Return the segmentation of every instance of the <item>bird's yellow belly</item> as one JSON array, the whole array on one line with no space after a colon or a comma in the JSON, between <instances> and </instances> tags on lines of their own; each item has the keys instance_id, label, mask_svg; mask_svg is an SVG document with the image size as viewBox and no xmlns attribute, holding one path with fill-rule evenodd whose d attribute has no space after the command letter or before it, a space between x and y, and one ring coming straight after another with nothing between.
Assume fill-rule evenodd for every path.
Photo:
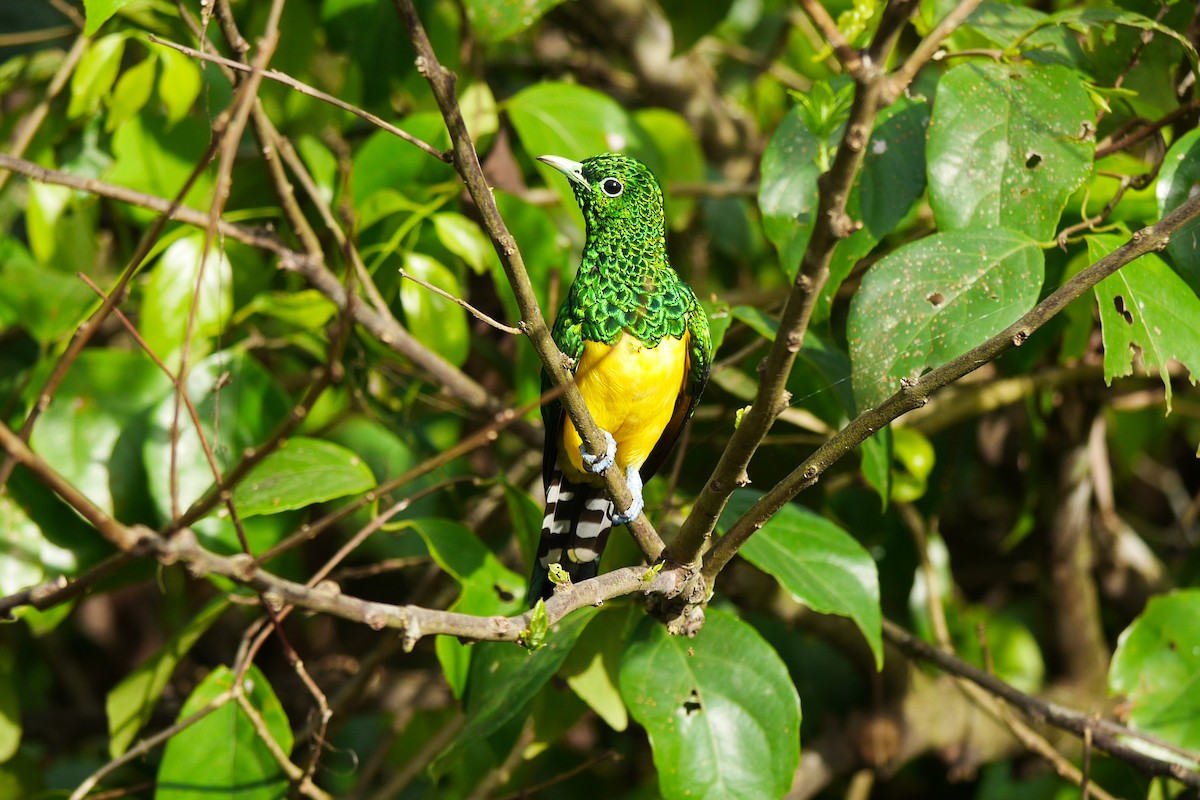
<instances>
[{"instance_id":1,"label":"bird's yellow belly","mask_svg":"<svg viewBox=\"0 0 1200 800\"><path fill-rule=\"evenodd\" d=\"M673 416L676 401L683 390L688 361L688 335L678 338L665 337L654 349L647 347L628 334L623 334L614 345L586 342L575 373L578 386L597 425L611 433L617 445L616 464L623 470L632 465L640 469ZM594 482L599 480L583 469L579 448L581 439L569 417L563 427L563 450L569 463L563 465L564 472L570 480Z\"/></svg>"}]
</instances>

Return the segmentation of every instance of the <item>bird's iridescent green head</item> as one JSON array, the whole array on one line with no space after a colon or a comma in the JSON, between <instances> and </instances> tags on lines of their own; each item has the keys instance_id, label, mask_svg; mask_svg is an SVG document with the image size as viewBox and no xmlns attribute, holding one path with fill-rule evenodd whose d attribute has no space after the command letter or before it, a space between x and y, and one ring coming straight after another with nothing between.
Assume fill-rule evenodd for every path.
<instances>
[{"instance_id":1,"label":"bird's iridescent green head","mask_svg":"<svg viewBox=\"0 0 1200 800\"><path fill-rule=\"evenodd\" d=\"M607 153L576 162L557 156L541 156L537 159L555 168L568 177L586 222L589 236L602 236L608 233L623 235L636 230L641 236L661 238L664 232L663 194L657 179L647 167L636 159L616 153Z\"/></svg>"}]
</instances>

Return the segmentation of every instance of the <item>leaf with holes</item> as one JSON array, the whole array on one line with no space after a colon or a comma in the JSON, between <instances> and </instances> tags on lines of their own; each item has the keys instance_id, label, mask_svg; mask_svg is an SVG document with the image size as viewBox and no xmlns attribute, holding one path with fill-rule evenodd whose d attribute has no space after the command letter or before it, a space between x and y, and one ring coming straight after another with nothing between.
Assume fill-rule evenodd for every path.
<instances>
[{"instance_id":1,"label":"leaf with holes","mask_svg":"<svg viewBox=\"0 0 1200 800\"><path fill-rule=\"evenodd\" d=\"M808 509L787 503L741 548L739 554L760 569L776 578L784 589L797 601L820 613L839 615L851 619L863 634L875 656L877 666L881 666L883 659L879 581L875 562L865 548L841 527ZM762 493L745 489L735 491L724 510L718 528L724 532L762 497Z\"/></svg>"},{"instance_id":2,"label":"leaf with holes","mask_svg":"<svg viewBox=\"0 0 1200 800\"><path fill-rule=\"evenodd\" d=\"M1144 368L1151 371L1157 368L1164 382L1167 410L1171 408L1171 381L1168 369L1171 359L1177 359L1186 367L1193 385L1200 374L1200 300L1190 287L1156 254L1151 253L1138 258L1096 285L1094 291L1099 305L1104 349L1105 382L1133 373L1134 348L1139 350ZM1128 237L1111 234L1087 236L1089 257L1094 262L1126 243Z\"/></svg>"},{"instance_id":3,"label":"leaf with holes","mask_svg":"<svg viewBox=\"0 0 1200 800\"><path fill-rule=\"evenodd\" d=\"M902 246L868 270L852 302L847 331L853 368L853 389L859 409L871 409L899 389L902 378L913 378L956 357L1007 327L1036 304L1044 274L1044 255L1035 242L1019 233L1003 229L957 231L939 234Z\"/></svg>"},{"instance_id":4,"label":"leaf with holes","mask_svg":"<svg viewBox=\"0 0 1200 800\"><path fill-rule=\"evenodd\" d=\"M1200 675L1200 589L1188 589L1152 597L1143 612L1121 635L1109 670L1108 683L1110 693L1124 694L1132 705L1129 721L1133 727L1191 751L1200 751ZM1194 762L1188 768L1197 769Z\"/></svg>"},{"instance_id":5,"label":"leaf with holes","mask_svg":"<svg viewBox=\"0 0 1200 800\"><path fill-rule=\"evenodd\" d=\"M487 42L497 42L515 35L529 28L545 14L564 0L466 0L464 6L474 34L481 40Z\"/></svg>"},{"instance_id":6,"label":"leaf with holes","mask_svg":"<svg viewBox=\"0 0 1200 800\"><path fill-rule=\"evenodd\" d=\"M938 227L943 230L1008 227L1043 242L1052 238L1069 195L1091 175L1094 146L1094 111L1079 77L1065 66L1028 64L1017 65L970 62L950 69L939 81L927 143L930 200Z\"/></svg>"},{"instance_id":7,"label":"leaf with holes","mask_svg":"<svg viewBox=\"0 0 1200 800\"><path fill-rule=\"evenodd\" d=\"M662 624L646 616L634 632L621 663L619 680L621 693L631 714L648 732L663 798L717 798L732 800L783 796L789 789L799 757L800 700L786 668L776 651L748 624L729 613L709 607L705 625L694 639L670 636Z\"/></svg>"}]
</instances>

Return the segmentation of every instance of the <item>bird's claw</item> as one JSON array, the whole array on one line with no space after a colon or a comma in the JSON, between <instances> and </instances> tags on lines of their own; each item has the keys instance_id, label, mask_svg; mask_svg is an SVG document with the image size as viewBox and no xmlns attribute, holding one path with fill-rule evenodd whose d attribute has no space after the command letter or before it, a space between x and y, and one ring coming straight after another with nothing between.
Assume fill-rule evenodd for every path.
<instances>
[{"instance_id":1,"label":"bird's claw","mask_svg":"<svg viewBox=\"0 0 1200 800\"><path fill-rule=\"evenodd\" d=\"M614 505L610 514L610 518L615 525L627 524L636 519L642 512L644 508L643 483L637 468L631 465L626 469L626 482L632 497L631 506L624 513L616 513Z\"/></svg>"},{"instance_id":2,"label":"bird's claw","mask_svg":"<svg viewBox=\"0 0 1200 800\"><path fill-rule=\"evenodd\" d=\"M586 469L593 474L602 474L615 463L616 445L614 438L608 431L601 429L606 441L605 454L597 456L588 452L585 444L580 444L580 453L582 461Z\"/></svg>"}]
</instances>

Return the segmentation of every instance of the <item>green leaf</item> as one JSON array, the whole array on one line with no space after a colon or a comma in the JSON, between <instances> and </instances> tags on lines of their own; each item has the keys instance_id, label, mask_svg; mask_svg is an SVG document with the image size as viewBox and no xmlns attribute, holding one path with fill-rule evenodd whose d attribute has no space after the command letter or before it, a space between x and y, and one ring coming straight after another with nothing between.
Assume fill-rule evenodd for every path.
<instances>
[{"instance_id":1,"label":"green leaf","mask_svg":"<svg viewBox=\"0 0 1200 800\"><path fill-rule=\"evenodd\" d=\"M149 722L153 711L176 666L195 643L229 605L229 599L222 597L211 602L181 629L175 632L159 651L128 675L107 694L106 703L110 739L109 756L116 759L126 751L138 732Z\"/></svg>"},{"instance_id":2,"label":"green leaf","mask_svg":"<svg viewBox=\"0 0 1200 800\"><path fill-rule=\"evenodd\" d=\"M399 294L407 326L414 336L456 366L462 366L469 352L470 344L466 312L462 306L412 281L406 280L400 283ZM435 259L420 253L411 252L404 255L404 269L414 277L446 292L455 297L462 297L463 293L457 279L449 269Z\"/></svg>"},{"instance_id":3,"label":"green leaf","mask_svg":"<svg viewBox=\"0 0 1200 800\"><path fill-rule=\"evenodd\" d=\"M813 217L818 205L817 179L821 171L817 161L818 155L833 140L819 141L806 124L805 108L797 105L784 117L767 146L762 159L758 203L763 219L763 227L767 237L777 249L784 271L795 275L811 234Z\"/></svg>"},{"instance_id":4,"label":"green leaf","mask_svg":"<svg viewBox=\"0 0 1200 800\"><path fill-rule=\"evenodd\" d=\"M774 576L792 597L817 612L847 617L860 629L875 655L877 667L881 667L883 659L879 581L875 562L862 545L839 526L812 511L794 504L782 507L739 551L740 555L765 572ZM719 529L726 530L763 495L758 492L738 489L731 497L721 518Z\"/></svg>"},{"instance_id":5,"label":"green leaf","mask_svg":"<svg viewBox=\"0 0 1200 800\"><path fill-rule=\"evenodd\" d=\"M1159 215L1165 216L1190 198L1200 188L1200 130L1192 130L1174 142L1164 159L1156 186ZM1200 219L1194 219L1173 234L1166 248L1176 267L1194 288L1200 287Z\"/></svg>"},{"instance_id":6,"label":"green leaf","mask_svg":"<svg viewBox=\"0 0 1200 800\"><path fill-rule=\"evenodd\" d=\"M35 451L50 459L57 471L99 506L111 514L115 510L123 476L138 474L140 470L133 455L117 449L118 440L130 430L134 423L169 391L170 381L150 360L140 353L111 349L87 349L80 355L34 429L30 444Z\"/></svg>"},{"instance_id":7,"label":"green leaf","mask_svg":"<svg viewBox=\"0 0 1200 800\"><path fill-rule=\"evenodd\" d=\"M890 426L882 429L862 443L861 448L863 477L867 482L880 496L882 503L882 508L886 509L887 502L892 497L893 487L892 462L893 458L893 432Z\"/></svg>"},{"instance_id":8,"label":"green leaf","mask_svg":"<svg viewBox=\"0 0 1200 800\"><path fill-rule=\"evenodd\" d=\"M640 615L635 613L635 605L621 604L599 614L588 627L587 636L581 638L564 663L560 673L574 692L614 730L623 731L628 727L628 713L618 687L620 665L631 626Z\"/></svg>"},{"instance_id":9,"label":"green leaf","mask_svg":"<svg viewBox=\"0 0 1200 800\"><path fill-rule=\"evenodd\" d=\"M212 447L219 467L223 472L234 464L244 449L261 444L290 411L290 402L272 378L254 359L240 353L221 351L193 366L188 375L186 390L196 408L205 436ZM175 467L178 477L179 508L184 510L212 486L214 478L199 438L185 408L181 413L176 459L172 460L170 431L175 418L176 400L171 393L153 408L143 452L149 492L160 516L168 520L172 515L171 470ZM224 518L224 508L192 527L209 546L219 542L223 550L239 549L232 527ZM276 525L281 517L273 516L263 518L272 521L267 527Z\"/></svg>"},{"instance_id":10,"label":"green leaf","mask_svg":"<svg viewBox=\"0 0 1200 800\"><path fill-rule=\"evenodd\" d=\"M477 536L462 524L446 519L419 519L409 523L425 542L429 552L437 564L459 583L462 591L449 610L482 616L515 614L522 610L525 591L525 579L505 567ZM461 697L466 686L473 647L448 636L439 636L434 645L447 679L456 697Z\"/></svg>"},{"instance_id":11,"label":"green leaf","mask_svg":"<svg viewBox=\"0 0 1200 800\"><path fill-rule=\"evenodd\" d=\"M1129 718L1131 726L1188 750L1200 751L1200 692L1195 691L1200 680L1200 589L1186 589L1152 597L1139 617L1120 635L1108 675L1110 693L1125 695L1132 706Z\"/></svg>"},{"instance_id":12,"label":"green leaf","mask_svg":"<svg viewBox=\"0 0 1200 800\"><path fill-rule=\"evenodd\" d=\"M156 68L156 60L149 56L124 72L117 81L112 94L108 101L109 113L105 122L105 130L110 132L121 126L146 105L153 91Z\"/></svg>"},{"instance_id":13,"label":"green leaf","mask_svg":"<svg viewBox=\"0 0 1200 800\"><path fill-rule=\"evenodd\" d=\"M84 34L91 37L101 26L119 10L134 0L84 0L85 23Z\"/></svg>"},{"instance_id":14,"label":"green leaf","mask_svg":"<svg viewBox=\"0 0 1200 800\"><path fill-rule=\"evenodd\" d=\"M505 104L509 118L525 150L530 156L555 155L578 161L603 152L622 151L647 161L641 135L626 110L608 95L574 84L542 82L520 91ZM538 162L538 167L547 185L559 193L565 206L578 218L574 196L567 180L556 170Z\"/></svg>"},{"instance_id":15,"label":"green leaf","mask_svg":"<svg viewBox=\"0 0 1200 800\"><path fill-rule=\"evenodd\" d=\"M935 451L931 442L918 430L905 426L895 426L888 429L893 431L894 443L894 450L892 499L898 502L914 502L924 496L927 486L928 478L935 464Z\"/></svg>"},{"instance_id":16,"label":"green leaf","mask_svg":"<svg viewBox=\"0 0 1200 800\"><path fill-rule=\"evenodd\" d=\"M438 183L453 180L456 176L453 166L433 158L422 150L386 131L377 131L354 154L350 183L355 208L361 207L368 197L378 191L394 192L402 187L405 196L411 200L420 196ZM410 115L396 122L398 127L436 148L446 148L449 144L449 135L440 114L436 112L418 112Z\"/></svg>"},{"instance_id":17,"label":"green leaf","mask_svg":"<svg viewBox=\"0 0 1200 800\"><path fill-rule=\"evenodd\" d=\"M874 407L900 388L900 379L919 377L923 372L955 358L1012 323L1036 304L1043 278L1044 257L1036 243L1023 235L1009 230L972 230L936 234L900 247L868 270L852 302L847 330L853 369L854 394L860 410Z\"/></svg>"},{"instance_id":18,"label":"green leaf","mask_svg":"<svg viewBox=\"0 0 1200 800\"><path fill-rule=\"evenodd\" d=\"M168 127L167 119L148 113L148 107L113 132L112 145L114 162L106 177L111 182L162 198L173 198L180 190L208 145L210 132L207 123L194 119L185 119ZM211 190L212 179L209 171L204 171L195 182L185 197L184 204L194 207L206 207ZM156 217L158 212L127 206L124 211L137 220L148 221Z\"/></svg>"},{"instance_id":19,"label":"green leaf","mask_svg":"<svg viewBox=\"0 0 1200 800\"><path fill-rule=\"evenodd\" d=\"M43 344L52 343L75 328L88 308L97 301L97 297L79 278L39 266L25 248L16 240L6 235L0 235L0 325L23 327L34 339Z\"/></svg>"},{"instance_id":20,"label":"green leaf","mask_svg":"<svg viewBox=\"0 0 1200 800\"><path fill-rule=\"evenodd\" d=\"M21 705L19 688L22 683L17 666L15 652L10 649L0 649L0 764L8 761L17 752L22 736ZM0 503L5 499L0 496Z\"/></svg>"},{"instance_id":21,"label":"green leaf","mask_svg":"<svg viewBox=\"0 0 1200 800\"><path fill-rule=\"evenodd\" d=\"M588 606L572 613L552 627L543 647L532 652L513 643L497 642L482 642L474 644L465 701L466 724L454 741L430 767L434 775L443 775L468 748L496 732L508 722L524 712L528 704L558 670L587 625L599 610Z\"/></svg>"},{"instance_id":22,"label":"green leaf","mask_svg":"<svg viewBox=\"0 0 1200 800\"><path fill-rule=\"evenodd\" d=\"M76 552L58 545L46 538L41 529L10 494L0 494L0 531L5 532L0 538L0 596L10 595L39 583L49 576L78 574L81 560ZM13 617L25 620L37 635L41 630L52 628L72 608L67 603L45 613L28 606L13 610Z\"/></svg>"},{"instance_id":23,"label":"green leaf","mask_svg":"<svg viewBox=\"0 0 1200 800\"><path fill-rule=\"evenodd\" d=\"M99 109L102 98L110 91L118 75L127 37L123 34L111 34L91 41L71 76L71 98L67 111L68 118L74 119L95 113Z\"/></svg>"},{"instance_id":24,"label":"green leaf","mask_svg":"<svg viewBox=\"0 0 1200 800\"><path fill-rule=\"evenodd\" d=\"M155 52L162 66L157 85L157 94L164 107L168 126L173 126L189 114L199 95L203 85L199 68L188 56L166 47L161 47Z\"/></svg>"},{"instance_id":25,"label":"green leaf","mask_svg":"<svg viewBox=\"0 0 1200 800\"><path fill-rule=\"evenodd\" d=\"M696 3L692 0L660 0L659 4L666 19L670 21L674 52L678 53L690 49L701 38L712 31L726 16L733 5L733 0L708 0L702 3Z\"/></svg>"},{"instance_id":26,"label":"green leaf","mask_svg":"<svg viewBox=\"0 0 1200 800\"><path fill-rule=\"evenodd\" d=\"M209 243L208 256L204 259L205 234L197 232L178 239L163 252L150 276L144 295L141 334L152 351L173 370L177 370L199 279L199 295L195 303L196 312L193 333L192 358L203 357L210 349L206 339L220 334L232 313L233 299L233 266L216 241ZM199 275L203 263L203 276Z\"/></svg>"},{"instance_id":27,"label":"green leaf","mask_svg":"<svg viewBox=\"0 0 1200 800\"><path fill-rule=\"evenodd\" d=\"M564 0L466 0L464 3L470 23L475 34L484 42L497 42L510 37L529 28L544 15Z\"/></svg>"},{"instance_id":28,"label":"green leaf","mask_svg":"<svg viewBox=\"0 0 1200 800\"><path fill-rule=\"evenodd\" d=\"M320 331L339 310L326 296L316 289L307 289L294 292L275 292L256 294L251 301L240 308L234 319L235 323L243 321L251 315L257 313L280 320L303 330Z\"/></svg>"},{"instance_id":29,"label":"green leaf","mask_svg":"<svg viewBox=\"0 0 1200 800\"><path fill-rule=\"evenodd\" d=\"M648 731L663 798L693 798L752 799L784 796L791 785L799 757L800 701L783 661L752 627L729 613L709 607L705 625L694 639L670 636L662 625L646 616L637 627L621 662L620 691L634 718Z\"/></svg>"},{"instance_id":30,"label":"green leaf","mask_svg":"<svg viewBox=\"0 0 1200 800\"><path fill-rule=\"evenodd\" d=\"M943 230L1005 227L1022 231L1037 241L1051 240L1069 195L1091 175L1094 146L1094 111L1077 75L1065 66L971 62L950 69L939 81L927 146L930 200L938 227Z\"/></svg>"},{"instance_id":31,"label":"green leaf","mask_svg":"<svg viewBox=\"0 0 1200 800\"><path fill-rule=\"evenodd\" d=\"M247 517L300 508L341 497L359 494L377 485L372 471L354 452L328 441L303 437L295 437L288 440L251 470L245 479L234 488L233 497L239 516Z\"/></svg>"},{"instance_id":32,"label":"green leaf","mask_svg":"<svg viewBox=\"0 0 1200 800\"><path fill-rule=\"evenodd\" d=\"M1193 384L1200 373L1200 297L1155 253L1147 253L1095 285L1096 301L1100 307L1100 326L1104 340L1104 381L1111 385L1113 379L1132 373L1134 347L1141 352L1143 366L1151 372L1157 367L1166 390L1167 412L1171 411L1171 377L1168 371L1172 359L1178 359L1187 369ZM1093 262L1107 255L1125 243L1128 238L1109 233L1087 236L1088 256Z\"/></svg>"},{"instance_id":33,"label":"green leaf","mask_svg":"<svg viewBox=\"0 0 1200 800\"><path fill-rule=\"evenodd\" d=\"M287 794L288 779L255 729L251 719L235 700L230 700L193 725L183 730L168 741L158 770L155 800L200 800L217 796L231 800L277 800ZM285 754L290 754L293 743L292 732L287 718L272 688L257 666L251 665L244 680L248 700L263 718L267 731ZM209 674L190 696L178 715L181 720L199 711L224 692L233 688L234 674L223 664Z\"/></svg>"},{"instance_id":34,"label":"green leaf","mask_svg":"<svg viewBox=\"0 0 1200 800\"><path fill-rule=\"evenodd\" d=\"M706 179L706 167L704 155L695 132L689 122L678 113L662 108L649 108L636 111L632 117L644 136L653 144L661 168L657 176L664 192L668 227L674 231L684 230L689 224L696 205L696 198L673 193L673 186L677 183L700 184Z\"/></svg>"},{"instance_id":35,"label":"green leaf","mask_svg":"<svg viewBox=\"0 0 1200 800\"><path fill-rule=\"evenodd\" d=\"M906 216L925 190L924 140L929 117L927 104L903 99L880 116L846 206L847 215L862 226L837 245L830 268L831 275L820 296L814 315L818 321L827 317L839 285L859 261ZM784 272L794 278L811 235L818 200L819 155L836 144L842 133L842 124L833 125L804 104L794 107L772 138L763 157L759 201L765 232L779 252ZM830 130L823 137L809 127L817 123Z\"/></svg>"},{"instance_id":36,"label":"green leaf","mask_svg":"<svg viewBox=\"0 0 1200 800\"><path fill-rule=\"evenodd\" d=\"M477 274L486 274L497 259L491 242L475 222L458 213L450 212L435 213L431 218L436 235L441 243L451 252L459 257Z\"/></svg>"},{"instance_id":37,"label":"green leaf","mask_svg":"<svg viewBox=\"0 0 1200 800\"><path fill-rule=\"evenodd\" d=\"M956 50L962 47L997 47L1013 51L1020 50L1022 57L1038 63L1054 63L1083 68L1091 66L1073 34L1066 27L1044 25L1049 15L1035 9L1014 4L998 2L984 2L969 16L965 25L950 39L957 42Z\"/></svg>"},{"instance_id":38,"label":"green leaf","mask_svg":"<svg viewBox=\"0 0 1200 800\"><path fill-rule=\"evenodd\" d=\"M1092 6L1067 9L1049 16L1035 25L1021 36L1021 40L1052 26L1062 26L1081 33L1096 28L1107 29L1113 26L1123 26L1150 32L1169 37L1179 44L1191 63L1193 70L1200 76L1198 69L1197 50L1187 38L1171 28L1141 14L1124 8Z\"/></svg>"}]
</instances>

